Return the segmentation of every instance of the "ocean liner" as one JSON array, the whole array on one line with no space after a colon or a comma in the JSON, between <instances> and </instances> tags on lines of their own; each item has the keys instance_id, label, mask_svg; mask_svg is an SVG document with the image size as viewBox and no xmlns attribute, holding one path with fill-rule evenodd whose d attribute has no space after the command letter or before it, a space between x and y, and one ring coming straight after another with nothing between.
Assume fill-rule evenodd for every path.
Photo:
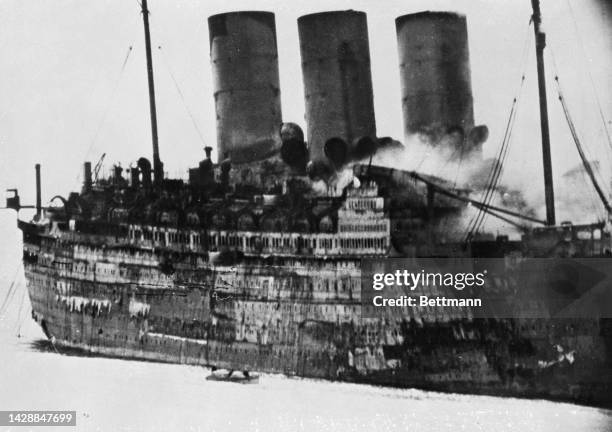
<instances>
[{"instance_id":1,"label":"ocean liner","mask_svg":"<svg viewBox=\"0 0 612 432\"><path fill-rule=\"evenodd\" d=\"M147 0L142 0L153 145L152 164L145 156L125 172L117 165L107 179L99 175L100 166L85 162L82 191L54 199L60 206L42 207L38 165L36 214L32 221L17 221L23 233L23 260L33 318L57 348L74 348L101 355L357 382L448 391L553 398L598 404L610 404L612 330L607 318L552 319L543 313L534 318L479 318L466 308L365 313L362 298L362 260L396 257L604 257L610 255L611 240L606 223L556 225L550 159L543 58L545 43L537 0L532 1L541 102L547 217L543 222L516 200L493 206L502 155L492 166L485 199L440 177L385 167L381 160L411 151L395 139L376 136L366 14L355 11L324 12L301 17L298 22L306 107L306 136L295 123L282 123L275 20L272 12L234 12L211 16L208 20L215 93L218 163L211 161L211 147L186 181L166 178L159 152ZM396 25L400 58L403 114L406 136L419 136L436 150L479 159L488 129L474 124L466 17L451 12L424 12L397 17ZM483 234L478 228L484 216L500 218L522 234L521 240ZM464 219L468 208L479 217L466 234ZM15 189L6 206L20 210L19 195ZM500 290L510 278L495 279Z\"/></svg>"}]
</instances>

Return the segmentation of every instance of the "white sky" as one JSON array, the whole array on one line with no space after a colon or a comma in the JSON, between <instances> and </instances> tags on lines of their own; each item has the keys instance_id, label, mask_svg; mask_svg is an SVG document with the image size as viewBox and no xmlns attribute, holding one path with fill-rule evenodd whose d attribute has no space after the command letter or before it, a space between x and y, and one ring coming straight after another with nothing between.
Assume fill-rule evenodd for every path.
<instances>
[{"instance_id":1,"label":"white sky","mask_svg":"<svg viewBox=\"0 0 612 432\"><path fill-rule=\"evenodd\" d=\"M394 19L399 15L426 10L450 10L467 14L476 124L487 124L492 132L485 146L485 156L493 156L499 147L508 112L520 78L520 61L527 34L529 38L530 56L521 106L504 178L542 190L541 157L532 28L526 31L531 11L530 0L312 0L301 2L262 0L189 1L149 0L153 44L163 46L163 53L154 48L154 56L161 157L170 176L183 172L203 158L203 145L172 82L167 66L172 70L207 144L216 144L207 22L208 15L235 10L265 10L275 12L279 49L283 119L304 125L304 107L296 20L300 15L326 10L353 9L368 12L377 131L379 136L402 137L399 73ZM76 0L4 0L0 5L0 188L19 187L24 202L34 202L34 164L39 161L43 167L43 200L80 188L82 162L89 159L94 165L102 153L107 152L106 165L120 161L124 167L142 155L150 157L151 149L142 21L137 0L80 1ZM585 146L608 167L612 165L594 93L598 94L607 121L612 119L610 7L602 6L604 0L542 0L545 28L559 68L566 95ZM557 177L579 161L554 92L552 62L548 62L549 98L554 172ZM121 66L130 45L135 47L112 98ZM596 93L587 73L592 73ZM581 33L578 37L572 15Z\"/></svg>"}]
</instances>

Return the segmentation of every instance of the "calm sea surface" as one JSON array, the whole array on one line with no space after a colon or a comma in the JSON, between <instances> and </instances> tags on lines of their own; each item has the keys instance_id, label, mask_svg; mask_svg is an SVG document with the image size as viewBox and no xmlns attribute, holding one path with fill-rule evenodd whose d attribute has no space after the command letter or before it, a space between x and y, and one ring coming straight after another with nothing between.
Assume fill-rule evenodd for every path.
<instances>
[{"instance_id":1,"label":"calm sea surface","mask_svg":"<svg viewBox=\"0 0 612 432\"><path fill-rule=\"evenodd\" d=\"M427 432L490 431L502 432L521 431L612 431L612 411L554 402L437 393L414 390L403 390L264 375L257 386L205 381L209 371L198 367L65 355L54 351L35 348L35 342L45 338L30 316L30 308L20 263L21 243L13 212L0 211L0 306L7 300L5 307L0 310L0 410L76 410L78 431L332 431L422 431ZM14 279L17 285L12 296L5 295ZM58 431L75 430L64 427ZM29 430L24 427L12 430Z\"/></svg>"}]
</instances>

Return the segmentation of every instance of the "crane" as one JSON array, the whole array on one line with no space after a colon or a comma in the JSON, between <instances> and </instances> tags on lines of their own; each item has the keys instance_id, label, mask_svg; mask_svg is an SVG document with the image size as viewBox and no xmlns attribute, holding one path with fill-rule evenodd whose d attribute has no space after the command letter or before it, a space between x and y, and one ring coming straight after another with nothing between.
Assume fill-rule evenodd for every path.
<instances>
[{"instance_id":1,"label":"crane","mask_svg":"<svg viewBox=\"0 0 612 432\"><path fill-rule=\"evenodd\" d=\"M97 182L99 174L99 172L102 166L103 161L106 155L106 153L103 153L100 158L96 164L94 168L94 182Z\"/></svg>"}]
</instances>

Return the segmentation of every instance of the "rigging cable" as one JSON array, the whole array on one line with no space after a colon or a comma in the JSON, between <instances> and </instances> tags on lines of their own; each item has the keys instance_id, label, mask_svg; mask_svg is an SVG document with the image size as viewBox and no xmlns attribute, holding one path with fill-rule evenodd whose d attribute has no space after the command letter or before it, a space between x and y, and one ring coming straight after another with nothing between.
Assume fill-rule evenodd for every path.
<instances>
[{"instance_id":1,"label":"rigging cable","mask_svg":"<svg viewBox=\"0 0 612 432\"><path fill-rule=\"evenodd\" d=\"M509 116L501 146L492 168L487 178L486 185L487 183L484 196L481 200L484 204L490 204L490 199L498 179L501 171L502 161L505 157L508 141L509 132L513 123L513 119L515 116L517 99L514 98ZM470 227L466 236L465 242L469 242L477 230L481 222L484 217L485 213L480 207L478 212L474 215L469 224Z\"/></svg>"},{"instance_id":2,"label":"rigging cable","mask_svg":"<svg viewBox=\"0 0 612 432\"><path fill-rule=\"evenodd\" d=\"M1 315L5 312L13 297L15 293L16 289L16 283L19 273L21 266L18 266L17 270L14 275L12 279L12 281L6 294L2 304L0 307L0 315Z\"/></svg>"},{"instance_id":3,"label":"rigging cable","mask_svg":"<svg viewBox=\"0 0 612 432\"><path fill-rule=\"evenodd\" d=\"M609 130L607 124L601 103L590 68L588 66L586 51L582 37L581 37L577 23L570 0L566 0L567 2L570 13L574 27L580 46L582 53L583 58L583 62L586 66L586 68L598 108L607 140L608 145L612 150L612 138Z\"/></svg>"},{"instance_id":4,"label":"rigging cable","mask_svg":"<svg viewBox=\"0 0 612 432\"><path fill-rule=\"evenodd\" d=\"M202 144L206 145L203 135L200 129L197 124L195 117L190 109L187 104L183 93L167 60L161 46L158 46L158 50L162 53L162 59L167 70L173 82L182 102L184 107L187 112L198 135Z\"/></svg>"},{"instance_id":5,"label":"rigging cable","mask_svg":"<svg viewBox=\"0 0 612 432\"><path fill-rule=\"evenodd\" d=\"M503 170L505 160L507 156L512 133L516 117L517 109L524 85L526 73L527 59L530 53L529 32L532 23L532 19L530 18L525 34L520 68L521 74L521 79L513 101L499 152L494 164L487 178L486 185L485 194L482 201L485 205L490 205ZM480 208L468 224L468 229L465 239L466 243L470 241L474 235L482 226L486 219L487 213Z\"/></svg>"},{"instance_id":6,"label":"rigging cable","mask_svg":"<svg viewBox=\"0 0 612 432\"><path fill-rule=\"evenodd\" d=\"M113 89L110 96L109 101L103 113L100 123L99 123L91 143L85 157L86 159L91 149L97 140L102 127L110 110L111 105L114 100L115 95L117 91L122 77L129 59L131 53L133 49L133 45L129 45L128 49L119 73L115 81Z\"/></svg>"},{"instance_id":7,"label":"rigging cable","mask_svg":"<svg viewBox=\"0 0 612 432\"><path fill-rule=\"evenodd\" d=\"M563 104L565 103L565 97L563 93L560 85L558 69L555 54L554 56L554 51L551 46L550 50L554 73L555 82L559 98L563 98L562 100L560 99L563 110L568 107L566 105L564 109ZM574 124L572 117L569 114L569 109L567 109L567 114L564 110L564 115L569 128L571 134L571 128ZM590 153L589 149L582 147L583 153L587 161L597 161ZM603 177L598 164L594 166L589 163L592 169L598 176ZM571 120L572 125L569 124L569 120ZM576 132L576 138L578 135ZM572 137L574 139L573 134Z\"/></svg>"},{"instance_id":8,"label":"rigging cable","mask_svg":"<svg viewBox=\"0 0 612 432\"><path fill-rule=\"evenodd\" d=\"M602 210L599 205L599 199L596 193L593 189L590 184L591 182L587 175L585 171L581 170L581 178L584 184L589 192L590 198L590 209L593 214L596 214Z\"/></svg>"},{"instance_id":9,"label":"rigging cable","mask_svg":"<svg viewBox=\"0 0 612 432\"><path fill-rule=\"evenodd\" d=\"M505 145L503 146L503 150L500 158L498 161L498 167L492 182L488 187L489 193L485 200L485 205L490 205L493 200L496 191L504 168L510 146L511 139L518 110L518 103L520 99L520 89L519 92L519 96L513 101L514 105ZM475 232L479 231L483 225L487 217L487 213L482 213L480 219L475 228ZM525 76L522 76L522 83L524 82Z\"/></svg>"},{"instance_id":10,"label":"rigging cable","mask_svg":"<svg viewBox=\"0 0 612 432\"><path fill-rule=\"evenodd\" d=\"M580 157L584 168L600 200L609 214L612 210L612 208L597 178L597 175L602 176L601 172L597 164L594 168L590 161L595 159L591 156L587 155L588 150L584 148L580 140L575 124L571 115L560 83L556 59L552 47L550 49L555 75L554 79L556 84L558 95L566 121Z\"/></svg>"},{"instance_id":11,"label":"rigging cable","mask_svg":"<svg viewBox=\"0 0 612 432\"><path fill-rule=\"evenodd\" d=\"M8 290L3 302L2 306L0 306L0 317L7 310L14 296L15 292L16 292L15 281L13 281L9 287L9 290Z\"/></svg>"},{"instance_id":12,"label":"rigging cable","mask_svg":"<svg viewBox=\"0 0 612 432\"><path fill-rule=\"evenodd\" d=\"M612 208L605 194L599 185L591 164L588 159L585 153L579 138L574 124L565 101L560 85L558 76L555 76L555 81L557 84L559 99L561 103L565 117L569 127L570 131L586 172L590 178L594 188L608 213L612 212Z\"/></svg>"},{"instance_id":13,"label":"rigging cable","mask_svg":"<svg viewBox=\"0 0 612 432\"><path fill-rule=\"evenodd\" d=\"M590 68L586 67L599 111L607 141L608 146L612 149L612 142L607 125L601 104L597 94L594 81L590 72ZM561 90L560 83L557 79L560 75L554 50L552 46L550 46L550 53L558 90L559 91ZM582 50L584 61L586 64L586 52L579 34L576 22L574 18L574 26L576 30L577 39L579 40ZM603 177L598 165L596 166L592 167L600 177ZM605 152L609 164L612 162L610 152ZM596 160L589 153L588 149L584 149L587 154L589 160ZM568 3L571 12L572 12L571 5Z\"/></svg>"},{"instance_id":14,"label":"rigging cable","mask_svg":"<svg viewBox=\"0 0 612 432\"><path fill-rule=\"evenodd\" d=\"M521 62L521 80L517 92L517 96L514 98L508 119L501 146L494 164L486 180L487 187L482 201L486 204L490 204L493 198L494 192L502 172L504 163L507 155L511 134L515 121L518 103L525 80L525 73L527 58L529 54L529 30L533 20L530 20L527 27L525 37ZM473 236L480 228L486 219L486 213L479 209L470 222L465 241L470 241Z\"/></svg>"},{"instance_id":15,"label":"rigging cable","mask_svg":"<svg viewBox=\"0 0 612 432\"><path fill-rule=\"evenodd\" d=\"M21 327L23 321L21 317L23 307L25 302L26 292L28 290L24 289L22 291L22 295L19 308L17 317L15 325L16 327L17 333L17 337L20 338L21 337L20 333Z\"/></svg>"},{"instance_id":16,"label":"rigging cable","mask_svg":"<svg viewBox=\"0 0 612 432\"><path fill-rule=\"evenodd\" d=\"M101 131L116 95L120 82L126 68L128 61L133 50L133 44L128 47L128 48L119 72L113 86L107 105L104 110L103 114L97 127L93 137L88 147L83 159L86 160L95 144ZM75 180L75 184L78 183L81 173L80 169L76 175Z\"/></svg>"}]
</instances>

